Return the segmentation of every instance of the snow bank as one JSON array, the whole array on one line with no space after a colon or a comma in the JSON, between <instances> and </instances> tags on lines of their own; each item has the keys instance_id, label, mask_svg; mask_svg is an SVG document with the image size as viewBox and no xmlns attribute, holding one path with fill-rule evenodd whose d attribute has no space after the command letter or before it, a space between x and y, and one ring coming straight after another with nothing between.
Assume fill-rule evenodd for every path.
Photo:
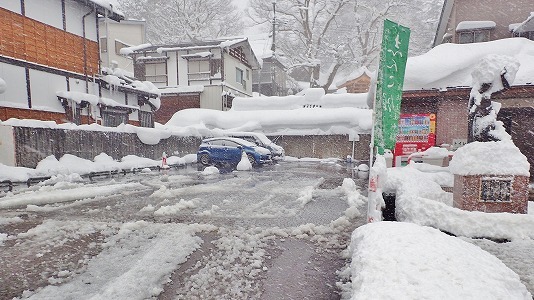
<instances>
[{"instance_id":1,"label":"snow bank","mask_svg":"<svg viewBox=\"0 0 534 300\"><path fill-rule=\"evenodd\" d=\"M349 134L350 132L363 133L369 133L372 126L372 111L367 109L350 108L346 107L344 108L322 109L314 109L274 110L242 111L219 111L207 109L187 109L176 112L166 125L168 127L178 127L195 126L205 127L209 129L219 128L234 131L259 131L269 134L292 131L306 135L306 130L326 134Z\"/></svg>"},{"instance_id":2,"label":"snow bank","mask_svg":"<svg viewBox=\"0 0 534 300\"><path fill-rule=\"evenodd\" d=\"M520 280L519 276L507 267L497 258L476 246L445 234L435 229L408 223L377 222L360 227L353 232L350 246L352 258L351 266L352 282L352 293L349 299L520 299L531 300L532 296Z\"/></svg>"},{"instance_id":3,"label":"snow bank","mask_svg":"<svg viewBox=\"0 0 534 300\"><path fill-rule=\"evenodd\" d=\"M388 169L388 180L384 191L396 193L396 216L398 221L407 222L433 227L456 235L474 238L479 237L514 240L525 239L534 239L534 215L530 215L503 213L487 213L475 211L466 211L453 207L452 194L443 191L438 183L440 175L436 177L435 173L423 173L410 165L406 167Z\"/></svg>"},{"instance_id":4,"label":"snow bank","mask_svg":"<svg viewBox=\"0 0 534 300\"><path fill-rule=\"evenodd\" d=\"M524 38L508 38L489 42L466 44L458 44L448 43L439 45L423 55L409 58L408 59L404 84L404 90L433 89L431 88L444 89L448 87L468 86L472 86L472 79L471 74L476 65L478 65L481 59L491 54L505 55L513 57L520 62L520 66L516 76L511 85L515 85L534 84L534 42Z\"/></svg>"},{"instance_id":5,"label":"snow bank","mask_svg":"<svg viewBox=\"0 0 534 300\"><path fill-rule=\"evenodd\" d=\"M495 142L471 142L455 151L454 156L449 165L450 170L453 174L464 175L477 175L481 174L496 175L515 175L530 176L529 170L530 166L527 159L514 144L512 141L499 141Z\"/></svg>"},{"instance_id":6,"label":"snow bank","mask_svg":"<svg viewBox=\"0 0 534 300\"><path fill-rule=\"evenodd\" d=\"M78 174L84 175L93 172L99 172L121 170L129 170L150 167L161 166L161 161L130 155L123 157L120 161L116 161L105 153L101 153L95 157L93 161L84 159L68 154L65 155L58 160L52 155L45 158L38 163L35 169L19 167L11 167L0 164L0 181L7 180L15 182L24 182L33 177ZM189 154L183 157L172 156L167 158L167 163L171 165L184 165L196 162L196 154Z\"/></svg>"},{"instance_id":7,"label":"snow bank","mask_svg":"<svg viewBox=\"0 0 534 300\"><path fill-rule=\"evenodd\" d=\"M368 108L367 101L367 93L361 93L357 94L351 93L329 94L324 95L324 89L307 89L304 93L304 95L293 95L281 97L277 96L269 97L236 97L233 101L231 110L236 111L274 110L274 108L280 110L292 110L306 107L311 108L340 108L345 107L360 108L364 109Z\"/></svg>"}]
</instances>

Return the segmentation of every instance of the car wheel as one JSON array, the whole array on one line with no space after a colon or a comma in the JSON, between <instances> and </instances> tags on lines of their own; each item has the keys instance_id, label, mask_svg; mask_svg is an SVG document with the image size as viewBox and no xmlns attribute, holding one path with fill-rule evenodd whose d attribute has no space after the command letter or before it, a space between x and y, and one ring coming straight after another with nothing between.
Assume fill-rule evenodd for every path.
<instances>
[{"instance_id":1,"label":"car wheel","mask_svg":"<svg viewBox=\"0 0 534 300\"><path fill-rule=\"evenodd\" d=\"M253 155L249 154L247 154L247 157L252 166L256 165L256 161Z\"/></svg>"},{"instance_id":2,"label":"car wheel","mask_svg":"<svg viewBox=\"0 0 534 300\"><path fill-rule=\"evenodd\" d=\"M200 163L203 165L209 165L210 161L210 158L208 154L202 154L200 157Z\"/></svg>"}]
</instances>

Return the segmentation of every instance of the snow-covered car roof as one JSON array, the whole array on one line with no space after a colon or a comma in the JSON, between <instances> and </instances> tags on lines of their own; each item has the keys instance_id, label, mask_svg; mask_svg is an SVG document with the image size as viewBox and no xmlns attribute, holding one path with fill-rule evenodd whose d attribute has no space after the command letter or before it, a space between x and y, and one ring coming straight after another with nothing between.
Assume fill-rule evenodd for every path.
<instances>
[{"instance_id":1,"label":"snow-covered car roof","mask_svg":"<svg viewBox=\"0 0 534 300\"><path fill-rule=\"evenodd\" d=\"M218 140L226 140L234 142L240 144L244 146L255 147L257 147L257 145L248 141L239 138L225 137L213 137L215 138L211 138L205 139L201 142L204 143L205 143Z\"/></svg>"}]
</instances>

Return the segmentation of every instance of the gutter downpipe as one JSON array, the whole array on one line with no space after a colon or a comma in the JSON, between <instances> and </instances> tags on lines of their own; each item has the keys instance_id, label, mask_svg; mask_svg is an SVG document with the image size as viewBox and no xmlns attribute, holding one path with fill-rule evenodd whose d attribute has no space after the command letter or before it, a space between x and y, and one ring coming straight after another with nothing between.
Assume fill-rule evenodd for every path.
<instances>
[{"instance_id":1,"label":"gutter downpipe","mask_svg":"<svg viewBox=\"0 0 534 300\"><path fill-rule=\"evenodd\" d=\"M89 93L88 74L88 70L87 72L88 66L87 57L87 53L86 32L86 17L87 17L92 14L95 10L94 5L89 12L82 17L82 29L84 42L83 40L84 61L84 73L85 77L86 93Z\"/></svg>"}]
</instances>

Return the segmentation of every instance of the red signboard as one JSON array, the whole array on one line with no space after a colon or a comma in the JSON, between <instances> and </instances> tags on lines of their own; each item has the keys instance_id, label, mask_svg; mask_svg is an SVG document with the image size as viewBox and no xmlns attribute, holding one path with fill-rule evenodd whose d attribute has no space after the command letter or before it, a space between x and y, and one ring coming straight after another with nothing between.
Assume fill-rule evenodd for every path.
<instances>
[{"instance_id":1,"label":"red signboard","mask_svg":"<svg viewBox=\"0 0 534 300\"><path fill-rule=\"evenodd\" d=\"M394 155L395 157L402 156L407 156L413 153L425 150L435 145L436 114L401 114L399 122L399 130L397 137Z\"/></svg>"}]
</instances>

